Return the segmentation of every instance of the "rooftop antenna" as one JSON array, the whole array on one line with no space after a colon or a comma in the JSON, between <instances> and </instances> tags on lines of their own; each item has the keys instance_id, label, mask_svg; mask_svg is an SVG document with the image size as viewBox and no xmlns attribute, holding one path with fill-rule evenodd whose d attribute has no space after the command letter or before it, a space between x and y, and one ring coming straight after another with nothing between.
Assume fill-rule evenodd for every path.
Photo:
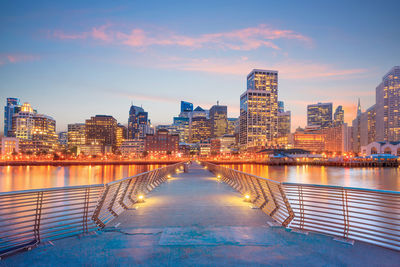
<instances>
[{"instance_id":1,"label":"rooftop antenna","mask_svg":"<svg viewBox=\"0 0 400 267\"><path fill-rule=\"evenodd\" d=\"M217 99L217 106L219 106L219 101Z\"/></svg>"}]
</instances>

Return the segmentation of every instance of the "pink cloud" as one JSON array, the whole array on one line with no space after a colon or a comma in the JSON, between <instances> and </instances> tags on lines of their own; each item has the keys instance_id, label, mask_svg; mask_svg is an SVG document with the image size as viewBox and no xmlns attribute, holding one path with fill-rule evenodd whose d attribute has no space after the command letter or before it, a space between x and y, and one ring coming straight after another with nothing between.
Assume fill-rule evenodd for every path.
<instances>
[{"instance_id":1,"label":"pink cloud","mask_svg":"<svg viewBox=\"0 0 400 267\"><path fill-rule=\"evenodd\" d=\"M9 63L13 64L15 63L31 61L38 60L39 58L40 57L36 55L24 54L0 54L0 65L5 65L3 64Z\"/></svg>"},{"instance_id":2,"label":"pink cloud","mask_svg":"<svg viewBox=\"0 0 400 267\"><path fill-rule=\"evenodd\" d=\"M92 39L105 41L109 42L113 40L115 44L120 44L135 47L145 47L157 45L160 46L180 46L195 49L205 47L211 47L234 50L253 50L262 47L268 47L277 50L281 48L272 41L280 39L295 40L309 44L313 43L309 37L308 37L290 30L278 30L263 24L256 27L252 27L225 32L203 34L196 36L192 36L182 35L174 33L162 31L149 31L139 28L135 28L128 32L128 33L112 29L109 24L98 27L94 27L91 32L86 32L71 34L67 34L61 31L54 31L53 36L59 39Z\"/></svg>"}]
</instances>

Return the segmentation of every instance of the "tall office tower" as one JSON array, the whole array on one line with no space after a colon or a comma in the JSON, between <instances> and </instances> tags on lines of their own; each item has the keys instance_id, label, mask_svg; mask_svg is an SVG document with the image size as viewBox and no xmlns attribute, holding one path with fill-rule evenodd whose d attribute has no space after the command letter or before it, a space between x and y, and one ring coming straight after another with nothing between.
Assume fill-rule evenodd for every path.
<instances>
[{"instance_id":1,"label":"tall office tower","mask_svg":"<svg viewBox=\"0 0 400 267\"><path fill-rule=\"evenodd\" d=\"M360 116L362 112L360 101L360 97L358 100L357 111L357 116Z\"/></svg>"},{"instance_id":2,"label":"tall office tower","mask_svg":"<svg viewBox=\"0 0 400 267\"><path fill-rule=\"evenodd\" d=\"M279 112L278 115L278 137L282 137L287 136L290 134L291 130L291 112L289 111L285 111L287 112Z\"/></svg>"},{"instance_id":3,"label":"tall office tower","mask_svg":"<svg viewBox=\"0 0 400 267\"><path fill-rule=\"evenodd\" d=\"M211 137L221 137L225 134L227 133L228 124L227 119L227 106L223 106L218 104L213 106L212 106L209 112L209 116L211 125Z\"/></svg>"},{"instance_id":4,"label":"tall office tower","mask_svg":"<svg viewBox=\"0 0 400 267\"><path fill-rule=\"evenodd\" d=\"M332 126L332 103L318 103L316 104L312 104L307 106L307 126L320 126L322 129L327 128Z\"/></svg>"},{"instance_id":5,"label":"tall office tower","mask_svg":"<svg viewBox=\"0 0 400 267\"><path fill-rule=\"evenodd\" d=\"M395 66L384 76L381 83L377 86L376 91L376 141L400 141L400 66Z\"/></svg>"},{"instance_id":6,"label":"tall office tower","mask_svg":"<svg viewBox=\"0 0 400 267\"><path fill-rule=\"evenodd\" d=\"M6 102L6 106L4 108L4 135L5 137L9 137L12 136L12 121L13 115L19 112L20 110L21 105L20 104L20 100L17 98L7 98Z\"/></svg>"},{"instance_id":7,"label":"tall office tower","mask_svg":"<svg viewBox=\"0 0 400 267\"><path fill-rule=\"evenodd\" d=\"M195 117L191 119L190 128L190 142L192 143L196 143L202 141L208 140L211 136L211 127L210 120L205 117L202 117L198 116L200 117Z\"/></svg>"},{"instance_id":8,"label":"tall office tower","mask_svg":"<svg viewBox=\"0 0 400 267\"><path fill-rule=\"evenodd\" d=\"M117 124L116 133L116 145L117 147L121 147L123 140L125 140L127 137L127 128L123 125L119 123Z\"/></svg>"},{"instance_id":9,"label":"tall office tower","mask_svg":"<svg viewBox=\"0 0 400 267\"><path fill-rule=\"evenodd\" d=\"M265 70L253 69L247 77L247 89L240 97L240 126L239 141L241 150L255 151L271 145L273 140L277 137L277 126L278 122L277 118L278 108L278 72L271 70Z\"/></svg>"},{"instance_id":10,"label":"tall office tower","mask_svg":"<svg viewBox=\"0 0 400 267\"><path fill-rule=\"evenodd\" d=\"M338 126L342 125L344 122L344 111L342 106L340 104L336 109L334 115L334 119L333 124L335 127Z\"/></svg>"},{"instance_id":11,"label":"tall office tower","mask_svg":"<svg viewBox=\"0 0 400 267\"><path fill-rule=\"evenodd\" d=\"M235 130L236 126L238 123L239 119L237 118L229 118L227 119L228 125L227 134L229 135L233 135L235 134Z\"/></svg>"},{"instance_id":12,"label":"tall office tower","mask_svg":"<svg viewBox=\"0 0 400 267\"><path fill-rule=\"evenodd\" d=\"M51 117L43 114L37 114L35 110L31 107L29 103L24 103L21 107L19 112L13 115L12 124L12 135L20 140L19 144L21 152L53 152L56 147L57 143L56 124L55 120Z\"/></svg>"},{"instance_id":13,"label":"tall office tower","mask_svg":"<svg viewBox=\"0 0 400 267\"><path fill-rule=\"evenodd\" d=\"M109 151L109 147L114 151L116 147L117 143L117 136L116 138L117 130L117 120L111 116L103 115L97 115L86 120L86 145L102 145L102 152Z\"/></svg>"},{"instance_id":14,"label":"tall office tower","mask_svg":"<svg viewBox=\"0 0 400 267\"><path fill-rule=\"evenodd\" d=\"M173 120L173 126L175 127L176 131L176 132L179 136L179 138L180 142L185 143L189 143L189 118L185 117L174 117Z\"/></svg>"},{"instance_id":15,"label":"tall office tower","mask_svg":"<svg viewBox=\"0 0 400 267\"><path fill-rule=\"evenodd\" d=\"M375 134L376 114L375 105L373 105L360 115L359 124L360 122L359 128L358 128L360 132L358 135L360 136L359 142L360 140L360 147L365 146L375 141Z\"/></svg>"},{"instance_id":16,"label":"tall office tower","mask_svg":"<svg viewBox=\"0 0 400 267\"><path fill-rule=\"evenodd\" d=\"M284 112L284 102L282 101L278 101L278 114L280 112Z\"/></svg>"},{"instance_id":17,"label":"tall office tower","mask_svg":"<svg viewBox=\"0 0 400 267\"><path fill-rule=\"evenodd\" d=\"M189 102L183 101L181 101L181 105L179 117L184 117L188 118L189 117L189 113L193 111L193 104Z\"/></svg>"},{"instance_id":18,"label":"tall office tower","mask_svg":"<svg viewBox=\"0 0 400 267\"><path fill-rule=\"evenodd\" d=\"M141 107L131 105L129 113L128 126L128 139L131 139L144 138L146 134L150 131L150 123L148 119L148 113L144 111L145 110Z\"/></svg>"},{"instance_id":19,"label":"tall office tower","mask_svg":"<svg viewBox=\"0 0 400 267\"><path fill-rule=\"evenodd\" d=\"M77 148L86 144L86 128L85 123L75 123L73 124L68 124L68 130L67 135L68 141L67 141L69 149L70 148L77 147Z\"/></svg>"}]
</instances>

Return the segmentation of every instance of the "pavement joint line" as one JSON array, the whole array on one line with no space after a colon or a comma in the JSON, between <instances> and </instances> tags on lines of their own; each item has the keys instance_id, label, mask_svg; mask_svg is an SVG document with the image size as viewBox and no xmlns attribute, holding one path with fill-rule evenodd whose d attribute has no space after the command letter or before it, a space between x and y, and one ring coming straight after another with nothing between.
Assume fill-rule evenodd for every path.
<instances>
[{"instance_id":1,"label":"pavement joint line","mask_svg":"<svg viewBox=\"0 0 400 267\"><path fill-rule=\"evenodd\" d=\"M118 223L113 227L118 228L118 226L122 223Z\"/></svg>"}]
</instances>

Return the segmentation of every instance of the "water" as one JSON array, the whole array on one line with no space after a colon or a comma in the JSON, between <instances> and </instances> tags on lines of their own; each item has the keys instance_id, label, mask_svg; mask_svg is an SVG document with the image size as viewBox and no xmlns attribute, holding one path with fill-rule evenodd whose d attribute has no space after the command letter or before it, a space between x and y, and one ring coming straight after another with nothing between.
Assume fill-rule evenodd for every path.
<instances>
[{"instance_id":1,"label":"water","mask_svg":"<svg viewBox=\"0 0 400 267\"><path fill-rule=\"evenodd\" d=\"M0 166L0 192L34 189L45 188L70 186L96 184L102 184L151 170L165 166L163 165L151 164L153 165L119 165L75 166Z\"/></svg>"},{"instance_id":2,"label":"water","mask_svg":"<svg viewBox=\"0 0 400 267\"><path fill-rule=\"evenodd\" d=\"M400 191L400 168L349 168L335 167L313 166L272 166L256 164L234 164L230 165L224 165L222 166L233 168L241 171L281 182L287 182L313 184L334 185L339 186L363 188L386 190L396 191Z\"/></svg>"},{"instance_id":3,"label":"water","mask_svg":"<svg viewBox=\"0 0 400 267\"><path fill-rule=\"evenodd\" d=\"M0 192L32 189L58 187L77 185L100 184L106 183L160 167L165 165L101 165L97 166L0 166ZM238 165L223 165L235 169L267 178L278 181L313 184L336 185L350 187L368 188L385 190L400 191L400 168L350 168L311 166L271 166L255 164L242 164Z\"/></svg>"}]
</instances>

